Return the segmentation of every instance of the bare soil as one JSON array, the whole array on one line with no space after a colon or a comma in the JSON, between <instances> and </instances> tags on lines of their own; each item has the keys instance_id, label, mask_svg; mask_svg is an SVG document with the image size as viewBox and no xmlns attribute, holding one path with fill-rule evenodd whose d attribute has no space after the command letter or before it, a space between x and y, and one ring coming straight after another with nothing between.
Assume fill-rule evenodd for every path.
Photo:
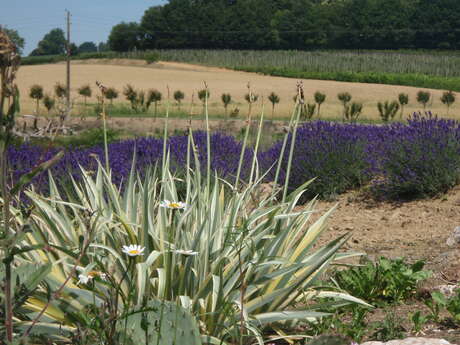
<instances>
[{"instance_id":1,"label":"bare soil","mask_svg":"<svg viewBox=\"0 0 460 345\"><path fill-rule=\"evenodd\" d=\"M172 95L175 90L186 92L182 108L189 110L192 94L195 94L195 108L200 107L196 92L204 87L203 81L207 82L210 90L209 111L213 114L223 114L224 110L220 98L222 93L231 93L233 100L229 110L239 108L241 114L246 114L248 106L243 96L248 92L246 83L250 82L253 92L260 96L253 109L256 115L262 111L262 100L265 100L265 114L271 117L271 105L266 98L273 90L282 99L275 109L275 117L286 117L291 114L293 106L293 97L296 92L296 79L267 76L254 73L241 72L220 68L200 66L181 63L163 62L148 64L142 60L131 60L115 59L113 60L94 60L72 61L71 78L71 97L75 102L83 103L83 98L76 92L81 85L90 84L93 89L93 95L88 101L95 104L97 95L95 81L97 80L109 87L114 87L121 93L115 103L126 102L122 94L123 87L127 84L131 84L136 88L145 90L154 88L160 90L166 98L168 86ZM326 118L341 118L342 107L337 98L337 93L346 91L351 93L353 100L364 103L362 118L378 119L377 101L396 100L398 93L404 92L409 94L410 102L404 111L404 117L422 108L416 103L416 93L420 88L386 85L314 80L303 80L308 101L313 104L313 93L318 90L323 92L328 96L321 108L321 117ZM35 103L28 96L30 85L41 84L47 93L52 94L55 83L65 81L65 63L44 65L24 66L19 70L17 81L22 95L21 102L23 113L32 114L35 110ZM440 116L446 115L446 109L439 99L442 94L442 90L429 90L433 96L428 108ZM450 113L455 114L460 111L460 102L456 102L452 107Z\"/></svg>"}]
</instances>

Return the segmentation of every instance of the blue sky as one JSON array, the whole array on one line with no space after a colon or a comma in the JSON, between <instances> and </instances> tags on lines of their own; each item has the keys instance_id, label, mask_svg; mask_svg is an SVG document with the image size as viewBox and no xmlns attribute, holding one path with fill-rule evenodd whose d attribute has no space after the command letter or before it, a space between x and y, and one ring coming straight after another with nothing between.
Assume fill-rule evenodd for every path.
<instances>
[{"instance_id":1,"label":"blue sky","mask_svg":"<svg viewBox=\"0 0 460 345\"><path fill-rule=\"evenodd\" d=\"M167 3L165 0L49 0L6 0L1 3L0 16L0 24L12 29L16 29L25 40L24 54L28 55L37 45L44 35L52 29L58 27L65 29L65 9L69 10L72 16L71 41L78 45L86 41L93 41L97 44L102 41L106 41L112 26L122 21L128 22L133 21L139 22L145 10L151 6Z\"/></svg>"}]
</instances>

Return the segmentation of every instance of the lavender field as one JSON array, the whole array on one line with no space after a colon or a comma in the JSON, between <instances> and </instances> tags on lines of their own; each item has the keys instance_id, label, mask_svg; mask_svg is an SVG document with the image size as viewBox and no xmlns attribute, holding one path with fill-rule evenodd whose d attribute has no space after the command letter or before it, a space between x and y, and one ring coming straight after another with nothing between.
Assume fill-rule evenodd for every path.
<instances>
[{"instance_id":1,"label":"lavender field","mask_svg":"<svg viewBox=\"0 0 460 345\"><path fill-rule=\"evenodd\" d=\"M310 197L318 194L323 197L329 197L353 189L368 185L376 196L393 199L432 196L446 191L460 180L460 126L458 122L415 114L407 124L395 123L383 126L316 121L305 124L298 129L289 187L293 190L312 178L317 178L307 191L306 196ZM147 169L160 161L163 153L163 139L141 138L110 143L109 154L113 182L121 186L129 175L134 158L136 172L143 176ZM218 133L211 135L211 170L223 178L230 181L235 179L242 144L233 137ZM64 157L51 171L63 185L72 178L81 179L80 166L86 170L93 171L97 169L97 161L104 161L104 150L101 145L85 149L68 149ZM9 149L14 179L55 155L58 149L45 149L28 145ZM171 136L167 142L167 148L170 152L172 169L179 176L185 172L188 148L188 136ZM263 152L257 152L261 172L269 171L265 179L272 182L275 178L275 168L281 154L282 146L281 140ZM202 172L206 173L207 157L206 133L196 132L194 139ZM277 183L284 184L291 138L288 138ZM248 175L254 151L248 147L241 177L244 181ZM34 183L39 190L47 190L47 175L35 177Z\"/></svg>"}]
</instances>

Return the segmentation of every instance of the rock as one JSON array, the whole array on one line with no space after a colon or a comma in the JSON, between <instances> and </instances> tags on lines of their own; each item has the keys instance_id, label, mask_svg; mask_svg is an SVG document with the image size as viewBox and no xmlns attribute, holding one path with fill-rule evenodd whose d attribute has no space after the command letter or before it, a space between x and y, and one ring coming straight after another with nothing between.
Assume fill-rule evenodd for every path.
<instances>
[{"instance_id":1,"label":"rock","mask_svg":"<svg viewBox=\"0 0 460 345\"><path fill-rule=\"evenodd\" d=\"M453 345L447 341L443 339L419 338L421 337L411 337L409 338L397 340L394 340L386 342L375 341L371 341L363 343L362 345Z\"/></svg>"},{"instance_id":2,"label":"rock","mask_svg":"<svg viewBox=\"0 0 460 345\"><path fill-rule=\"evenodd\" d=\"M445 297L449 298L455 295L456 290L460 288L458 285L455 285L449 284L447 285L440 285L434 288L435 291L438 291L442 293Z\"/></svg>"},{"instance_id":3,"label":"rock","mask_svg":"<svg viewBox=\"0 0 460 345\"><path fill-rule=\"evenodd\" d=\"M446 242L447 246L451 247L460 245L460 226L457 226L453 231L449 238L448 238Z\"/></svg>"}]
</instances>

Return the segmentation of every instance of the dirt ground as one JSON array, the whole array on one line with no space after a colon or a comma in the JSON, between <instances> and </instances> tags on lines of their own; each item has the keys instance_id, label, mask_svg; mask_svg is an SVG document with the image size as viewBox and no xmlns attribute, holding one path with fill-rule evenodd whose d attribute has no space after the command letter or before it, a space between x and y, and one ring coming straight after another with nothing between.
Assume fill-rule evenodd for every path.
<instances>
[{"instance_id":1,"label":"dirt ground","mask_svg":"<svg viewBox=\"0 0 460 345\"><path fill-rule=\"evenodd\" d=\"M117 60L96 60L72 61L71 96L76 103L84 101L76 91L81 85L90 84L93 89L93 97L88 101L96 103L96 79L109 87L114 87L121 93L115 102L126 102L122 94L123 87L128 83L139 89L159 89L166 98L168 85L172 95L175 90L181 90L186 93L182 108L189 110L192 94L195 94L195 103L198 108L197 91L203 88L203 81L207 82L210 91L209 110L212 114L224 114L220 98L222 93L231 93L233 101L229 109L239 108L241 114L246 114L248 106L243 96L248 92L246 83L250 82L253 92L259 95L259 100L254 106L254 114L262 112L262 99L265 99L265 111L267 115L271 114L271 105L265 98L273 91L280 95L281 101L276 107L276 116L282 117L291 115L293 104L293 97L296 92L296 79L260 75L260 74L235 71L219 68L200 66L180 63L164 62L148 64L144 61L116 59ZM312 104L314 91L323 91L327 96L326 102L322 105L321 112L322 117L329 118L341 117L342 106L337 99L337 93L346 91L351 93L353 100L364 103L362 118L377 119L379 114L376 107L377 101L395 100L400 92L409 93L410 101L404 112L405 116L422 108L416 103L416 93L420 88L387 85L369 84L314 80L303 80L308 101ZM32 114L35 109L35 104L28 96L30 86L37 83L43 86L47 93L52 94L55 83L65 81L65 63L20 67L17 80L21 93L22 112ZM446 107L440 102L441 90L429 90L432 94L433 102L427 107L440 116L445 116ZM460 101L452 106L451 114L459 113L460 109Z\"/></svg>"}]
</instances>

